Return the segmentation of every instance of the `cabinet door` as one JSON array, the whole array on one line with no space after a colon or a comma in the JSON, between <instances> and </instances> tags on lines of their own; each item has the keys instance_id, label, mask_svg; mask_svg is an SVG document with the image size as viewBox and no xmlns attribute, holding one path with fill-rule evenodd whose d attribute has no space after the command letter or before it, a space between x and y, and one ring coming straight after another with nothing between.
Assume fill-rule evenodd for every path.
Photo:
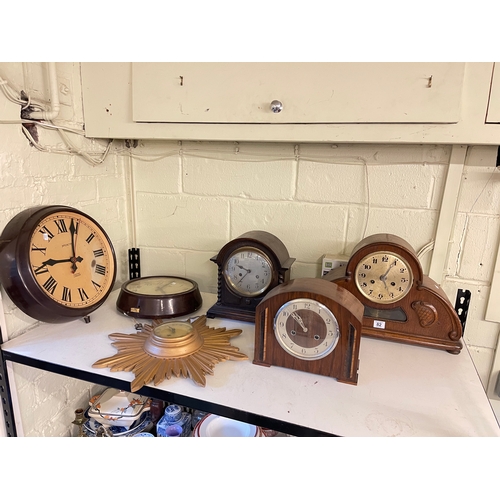
<instances>
[{"instance_id":1,"label":"cabinet door","mask_svg":"<svg viewBox=\"0 0 500 500\"><path fill-rule=\"evenodd\" d=\"M360 123L457 123L460 117L460 105L465 63L132 63L132 110L134 122L178 123L250 123L265 124ZM271 101L282 102L282 110L278 113L271 111Z\"/></svg>"}]
</instances>

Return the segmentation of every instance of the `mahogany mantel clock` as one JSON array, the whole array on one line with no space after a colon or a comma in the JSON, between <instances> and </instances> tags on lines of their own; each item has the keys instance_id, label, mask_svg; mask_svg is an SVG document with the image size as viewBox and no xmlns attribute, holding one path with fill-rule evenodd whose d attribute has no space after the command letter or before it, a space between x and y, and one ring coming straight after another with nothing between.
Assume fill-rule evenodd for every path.
<instances>
[{"instance_id":1,"label":"mahogany mantel clock","mask_svg":"<svg viewBox=\"0 0 500 500\"><path fill-rule=\"evenodd\" d=\"M269 366L273 365L332 377L341 382L357 385L359 352L363 311L363 305L348 291L334 284L318 278L299 278L278 286L269 292L256 308L255 323L255 339L254 364Z\"/></svg>"},{"instance_id":2,"label":"mahogany mantel clock","mask_svg":"<svg viewBox=\"0 0 500 500\"><path fill-rule=\"evenodd\" d=\"M372 235L359 242L353 250L346 267L334 269L322 278L332 282L349 291L364 304L363 335L376 338L410 344L445 350L454 354L460 353L462 346L462 326L458 316L443 290L434 280L423 274L420 262L413 248L404 240L397 236L385 233Z\"/></svg>"},{"instance_id":3,"label":"mahogany mantel clock","mask_svg":"<svg viewBox=\"0 0 500 500\"><path fill-rule=\"evenodd\" d=\"M291 266L295 259L290 257L286 248L282 241L272 234L262 230L254 230L245 233L229 242L211 260L217 264L218 270L217 302L206 312L209 318L220 317L250 322L254 322L255 316L255 309L266 293L278 285L289 280Z\"/></svg>"}]
</instances>

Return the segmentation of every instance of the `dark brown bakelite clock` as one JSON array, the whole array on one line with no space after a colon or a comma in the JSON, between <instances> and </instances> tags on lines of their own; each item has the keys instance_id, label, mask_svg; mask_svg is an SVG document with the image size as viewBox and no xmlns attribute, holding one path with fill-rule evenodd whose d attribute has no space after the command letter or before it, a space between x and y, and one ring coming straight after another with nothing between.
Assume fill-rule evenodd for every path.
<instances>
[{"instance_id":1,"label":"dark brown bakelite clock","mask_svg":"<svg viewBox=\"0 0 500 500\"><path fill-rule=\"evenodd\" d=\"M266 293L278 285L289 280L291 266L295 259L290 257L286 248L282 241L272 234L261 230L254 230L243 234L226 244L212 260L218 267L217 302L206 312L209 318L220 317L250 322L254 322L255 314L255 309Z\"/></svg>"},{"instance_id":2,"label":"dark brown bakelite clock","mask_svg":"<svg viewBox=\"0 0 500 500\"><path fill-rule=\"evenodd\" d=\"M353 250L346 267L334 269L325 275L323 279L330 281L349 291L364 304L363 335L376 338L445 350L456 355L462 350L462 327L459 317L441 287L433 280L424 274L418 257L409 243L397 236L385 233L372 235L362 240Z\"/></svg>"},{"instance_id":3,"label":"dark brown bakelite clock","mask_svg":"<svg viewBox=\"0 0 500 500\"><path fill-rule=\"evenodd\" d=\"M51 205L27 209L18 214L7 224L0 237L0 281L6 292L16 306L32 318L49 323L61 323L80 318L86 318L106 300L114 285L116 273L116 260L112 243L103 228L93 218L78 210L67 206Z\"/></svg>"},{"instance_id":4,"label":"dark brown bakelite clock","mask_svg":"<svg viewBox=\"0 0 500 500\"><path fill-rule=\"evenodd\" d=\"M255 323L255 337L254 364L269 366L273 365L336 378L340 382L357 384L363 306L353 295L343 288L319 278L298 278L271 290L256 308Z\"/></svg>"},{"instance_id":5,"label":"dark brown bakelite clock","mask_svg":"<svg viewBox=\"0 0 500 500\"><path fill-rule=\"evenodd\" d=\"M124 314L132 317L153 319L170 318L191 314L200 308L202 304L202 297L197 283L191 279L175 276L148 276L127 281L122 286L116 304L117 310Z\"/></svg>"}]
</instances>

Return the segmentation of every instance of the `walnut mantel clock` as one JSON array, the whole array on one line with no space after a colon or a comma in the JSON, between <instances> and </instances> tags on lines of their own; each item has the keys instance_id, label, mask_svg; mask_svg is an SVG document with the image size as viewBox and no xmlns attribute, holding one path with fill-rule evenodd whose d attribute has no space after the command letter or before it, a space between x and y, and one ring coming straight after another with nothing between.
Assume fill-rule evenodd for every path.
<instances>
[{"instance_id":1,"label":"walnut mantel clock","mask_svg":"<svg viewBox=\"0 0 500 500\"><path fill-rule=\"evenodd\" d=\"M348 291L334 284L318 278L299 278L278 286L269 292L256 308L255 323L255 337L254 364L266 366L278 366L333 377L339 381L356 385L358 378L358 366L363 308L362 304Z\"/></svg>"},{"instance_id":2,"label":"walnut mantel clock","mask_svg":"<svg viewBox=\"0 0 500 500\"><path fill-rule=\"evenodd\" d=\"M90 216L72 207L57 205L49 205L24 210L11 219L4 229L0 237L0 281L6 292L16 306L32 318L49 323L58 323L70 321L79 318L86 318L104 302L113 288L116 274L116 260L112 243L103 228Z\"/></svg>"},{"instance_id":3,"label":"walnut mantel clock","mask_svg":"<svg viewBox=\"0 0 500 500\"><path fill-rule=\"evenodd\" d=\"M410 244L403 239L395 235L385 233L372 235L359 242L353 250L346 267L334 269L322 278L333 282L349 291L364 304L363 335L381 339L445 350L456 355L462 350L462 328L460 320L449 300L439 284L423 273L419 259Z\"/></svg>"},{"instance_id":4,"label":"walnut mantel clock","mask_svg":"<svg viewBox=\"0 0 500 500\"><path fill-rule=\"evenodd\" d=\"M224 245L216 256L211 259L218 267L217 302L206 312L209 318L220 317L250 322L254 322L255 316L255 308L265 295L276 286L289 280L291 266L295 259L290 257L288 251L282 241L274 235L265 231L254 230L245 233Z\"/></svg>"}]
</instances>

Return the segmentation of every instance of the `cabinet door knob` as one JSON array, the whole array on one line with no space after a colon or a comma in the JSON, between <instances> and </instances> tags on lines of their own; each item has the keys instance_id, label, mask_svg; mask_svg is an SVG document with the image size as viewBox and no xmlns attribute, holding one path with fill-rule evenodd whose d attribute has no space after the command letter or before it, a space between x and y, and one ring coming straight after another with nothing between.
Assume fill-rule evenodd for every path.
<instances>
[{"instance_id":1,"label":"cabinet door knob","mask_svg":"<svg viewBox=\"0 0 500 500\"><path fill-rule=\"evenodd\" d=\"M283 108L283 103L278 100L273 100L271 103L270 107L272 112L275 113L279 113L281 112Z\"/></svg>"}]
</instances>

